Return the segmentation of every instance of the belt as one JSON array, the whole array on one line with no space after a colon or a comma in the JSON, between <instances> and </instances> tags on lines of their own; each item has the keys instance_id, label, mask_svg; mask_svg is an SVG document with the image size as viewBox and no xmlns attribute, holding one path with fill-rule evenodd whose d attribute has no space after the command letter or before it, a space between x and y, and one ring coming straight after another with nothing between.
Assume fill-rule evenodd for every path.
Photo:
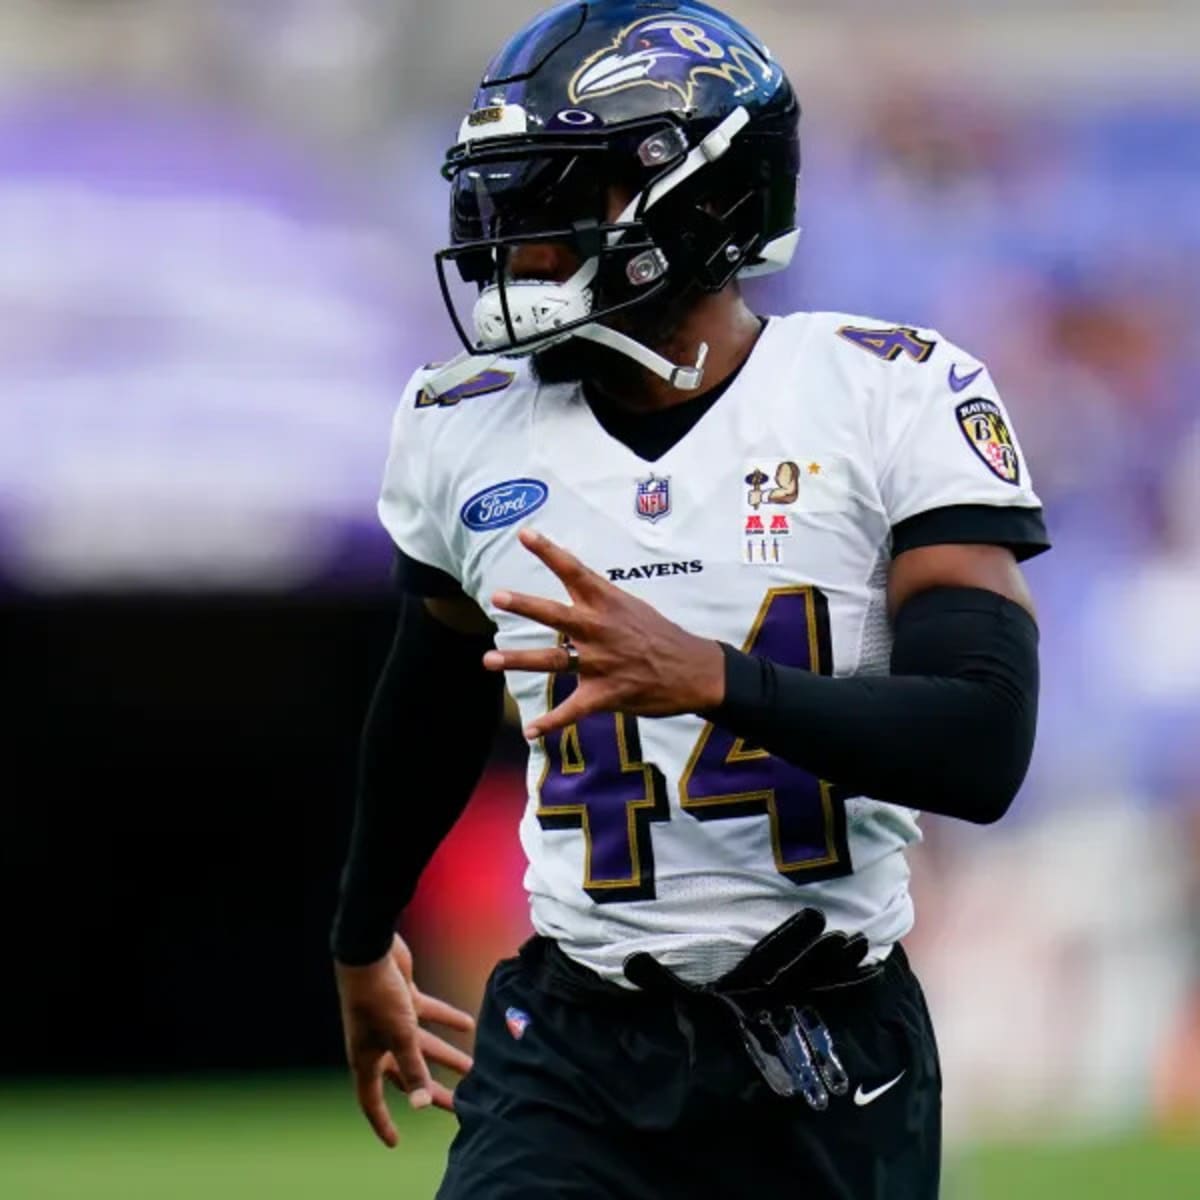
<instances>
[{"instance_id":1,"label":"belt","mask_svg":"<svg viewBox=\"0 0 1200 1200\"><path fill-rule=\"evenodd\" d=\"M570 959L552 940L535 936L520 949L522 963L537 988L566 1001L630 1010L670 998L682 1022L689 1007L707 1007L722 1012L734 1025L748 1057L772 1092L786 1100L799 1095L816 1111L827 1109L830 1097L846 1094L849 1083L827 1025L814 1004L837 1005L883 974L886 964L863 965L869 946L864 936L827 931L824 915L806 907L757 943L732 970L706 985L691 984L643 951L625 960L625 975L637 990L619 987ZM903 954L898 946L887 961L903 966Z\"/></svg>"}]
</instances>

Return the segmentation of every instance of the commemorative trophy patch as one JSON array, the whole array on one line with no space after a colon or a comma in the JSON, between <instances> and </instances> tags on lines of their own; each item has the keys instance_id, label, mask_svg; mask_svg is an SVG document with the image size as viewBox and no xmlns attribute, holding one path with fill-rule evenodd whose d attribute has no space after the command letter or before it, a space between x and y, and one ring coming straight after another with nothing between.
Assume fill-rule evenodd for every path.
<instances>
[{"instance_id":1,"label":"commemorative trophy patch","mask_svg":"<svg viewBox=\"0 0 1200 1200\"><path fill-rule=\"evenodd\" d=\"M801 469L797 462L787 460L768 464L769 470L758 464L752 464L742 480L745 487L745 510L743 516L744 562L749 565L777 565L783 561L783 548L791 534L791 519L788 513L781 510L794 505L799 497Z\"/></svg>"}]
</instances>

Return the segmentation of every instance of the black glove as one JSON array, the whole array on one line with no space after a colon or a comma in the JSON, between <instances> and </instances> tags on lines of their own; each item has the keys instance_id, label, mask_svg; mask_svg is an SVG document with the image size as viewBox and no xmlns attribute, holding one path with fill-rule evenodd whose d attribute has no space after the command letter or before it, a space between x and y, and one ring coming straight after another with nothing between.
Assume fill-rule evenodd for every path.
<instances>
[{"instance_id":1,"label":"black glove","mask_svg":"<svg viewBox=\"0 0 1200 1200\"><path fill-rule=\"evenodd\" d=\"M735 1020L745 1051L772 1092L787 1099L799 1093L815 1111L827 1108L831 1096L845 1095L850 1081L839 1059L830 1032L815 1007L797 1007L798 1001L820 993L865 982L880 973L882 965L862 966L869 944L862 934L826 933L826 918L817 909L805 908L758 942L734 968L709 985L689 984L646 952L633 955L623 964L627 980L646 992L718 1004Z\"/></svg>"}]
</instances>

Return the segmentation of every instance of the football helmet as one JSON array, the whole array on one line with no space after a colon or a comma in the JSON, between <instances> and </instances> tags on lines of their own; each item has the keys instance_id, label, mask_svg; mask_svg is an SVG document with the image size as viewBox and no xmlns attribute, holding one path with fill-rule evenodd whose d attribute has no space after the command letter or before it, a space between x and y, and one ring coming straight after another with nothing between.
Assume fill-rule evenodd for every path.
<instances>
[{"instance_id":1,"label":"football helmet","mask_svg":"<svg viewBox=\"0 0 1200 1200\"><path fill-rule=\"evenodd\" d=\"M800 167L799 108L792 87L765 47L741 25L706 4L604 0L561 4L541 15L511 39L490 64L442 172L451 185L451 245L435 256L441 290L465 351L425 385L432 396L448 391L501 357L524 357L573 337L606 344L684 390L700 387L707 347L693 365L677 365L611 325L612 318L655 300L662 302L694 290L717 292L734 280L781 270L789 264L797 244L796 187ZM581 265L568 281L514 278L509 265L515 248L534 242L570 246ZM449 272L479 289L469 326L456 309ZM629 203L614 221L608 207L614 187Z\"/></svg>"}]
</instances>

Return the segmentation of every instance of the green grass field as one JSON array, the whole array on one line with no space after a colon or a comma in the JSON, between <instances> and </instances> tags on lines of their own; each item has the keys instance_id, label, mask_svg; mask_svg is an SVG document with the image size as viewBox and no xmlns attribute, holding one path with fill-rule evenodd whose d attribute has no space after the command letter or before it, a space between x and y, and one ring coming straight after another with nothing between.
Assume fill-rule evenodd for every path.
<instances>
[{"instance_id":1,"label":"green grass field","mask_svg":"<svg viewBox=\"0 0 1200 1200\"><path fill-rule=\"evenodd\" d=\"M404 1143L390 1154L374 1143L341 1079L298 1079L192 1081L176 1083L43 1084L0 1087L0 1197L4 1200L395 1200L426 1200L434 1195L453 1121L439 1113L407 1115L395 1104ZM1200 1144L1167 1144L1146 1140L1068 1146L990 1146L957 1157L948 1170L945 1200L1195 1200L1200 1196Z\"/></svg>"}]
</instances>

